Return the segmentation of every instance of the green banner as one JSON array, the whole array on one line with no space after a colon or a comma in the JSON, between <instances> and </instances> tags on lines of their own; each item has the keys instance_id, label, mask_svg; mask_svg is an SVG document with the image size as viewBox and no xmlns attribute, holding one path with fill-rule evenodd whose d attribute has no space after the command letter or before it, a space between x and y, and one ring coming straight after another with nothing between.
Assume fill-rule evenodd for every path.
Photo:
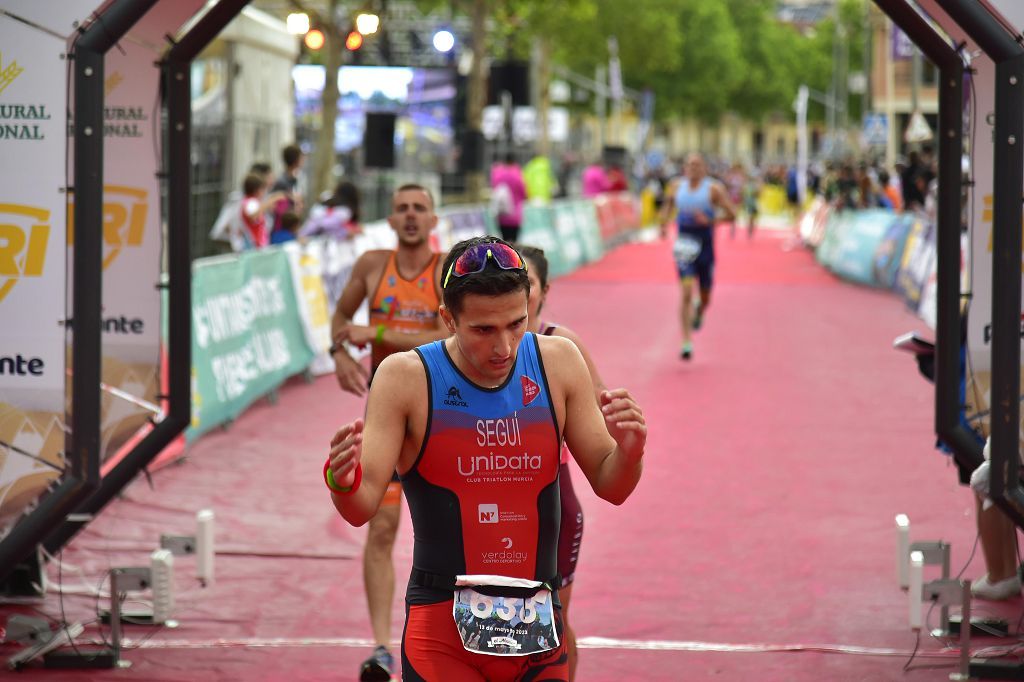
<instances>
[{"instance_id":1,"label":"green banner","mask_svg":"<svg viewBox=\"0 0 1024 682\"><path fill-rule=\"evenodd\" d=\"M553 211L550 206L533 205L527 204L523 210L523 219L518 239L521 243L543 249L549 264L549 277L554 277L571 272L571 266L565 261L559 239L555 229Z\"/></svg>"},{"instance_id":2,"label":"green banner","mask_svg":"<svg viewBox=\"0 0 1024 682\"><path fill-rule=\"evenodd\" d=\"M575 214L577 229L577 235L583 247L585 262L592 262L600 259L605 253L595 206L591 201L574 200L565 202L565 206Z\"/></svg>"},{"instance_id":3,"label":"green banner","mask_svg":"<svg viewBox=\"0 0 1024 682\"><path fill-rule=\"evenodd\" d=\"M192 440L212 428L236 417L253 402L278 386L288 377L303 371L313 359L313 351L309 348L298 311L288 260L283 250L273 249L197 262L193 265L192 420L186 436Z\"/></svg>"}]
</instances>

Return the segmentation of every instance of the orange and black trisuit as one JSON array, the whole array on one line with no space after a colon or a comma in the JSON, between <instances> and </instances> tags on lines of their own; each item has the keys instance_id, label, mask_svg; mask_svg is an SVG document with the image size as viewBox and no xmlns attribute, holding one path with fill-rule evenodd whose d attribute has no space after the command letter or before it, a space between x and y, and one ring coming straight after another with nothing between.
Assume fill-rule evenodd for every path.
<instances>
[{"instance_id":1,"label":"orange and black trisuit","mask_svg":"<svg viewBox=\"0 0 1024 682\"><path fill-rule=\"evenodd\" d=\"M496 575L542 581L558 589L556 571L559 524L559 454L561 438L535 334L527 333L519 346L515 363L503 385L486 389L471 382L456 368L442 340L416 348L425 368L428 388L428 420L420 453L411 468L401 476L414 528L413 570L407 592L407 617L403 640L403 679L452 682L488 680L568 680L568 658L564 641L554 649L527 656L494 656L465 650L453 613L453 586L456 575ZM560 633L560 609L555 598L555 623Z\"/></svg>"},{"instance_id":2,"label":"orange and black trisuit","mask_svg":"<svg viewBox=\"0 0 1024 682\"><path fill-rule=\"evenodd\" d=\"M395 252L391 252L376 289L370 300L369 323L373 327L383 324L387 329L405 333L414 333L436 329L440 300L436 285L435 271L438 266L439 255L434 253L426 266L417 274L408 280L399 273ZM383 505L399 504L401 499L401 487L396 473L384 497ZM371 375L385 358L394 352L377 343L372 346Z\"/></svg>"}]
</instances>

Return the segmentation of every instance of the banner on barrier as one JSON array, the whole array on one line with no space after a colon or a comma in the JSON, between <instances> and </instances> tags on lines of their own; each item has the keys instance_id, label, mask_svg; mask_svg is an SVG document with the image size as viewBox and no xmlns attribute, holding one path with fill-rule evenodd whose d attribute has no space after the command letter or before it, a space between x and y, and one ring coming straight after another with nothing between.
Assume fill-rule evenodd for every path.
<instances>
[{"instance_id":1,"label":"banner on barrier","mask_svg":"<svg viewBox=\"0 0 1024 682\"><path fill-rule=\"evenodd\" d=\"M211 428L234 418L253 402L277 387L287 378L306 369L313 358L295 302L296 298L288 258L282 250L271 249L196 263L193 272L193 319L192 422L187 435L190 441Z\"/></svg>"},{"instance_id":2,"label":"banner on barrier","mask_svg":"<svg viewBox=\"0 0 1024 682\"><path fill-rule=\"evenodd\" d=\"M67 117L68 68L66 39L14 18L34 9L26 3L0 3L0 8L15 15L0 14L0 155L6 161L0 165L0 334L0 538L7 533L13 522L60 476L64 466L65 357L65 256ZM53 15L45 19L44 27L72 34L71 22L94 8L97 2L71 2L65 7L53 8Z\"/></svg>"},{"instance_id":3,"label":"banner on barrier","mask_svg":"<svg viewBox=\"0 0 1024 682\"><path fill-rule=\"evenodd\" d=\"M874 269L876 253L895 217L891 211L876 209L856 211L839 212L840 218L835 221L834 227L830 227L829 248L821 250L822 256L821 263L840 277L866 285L877 285Z\"/></svg>"},{"instance_id":4,"label":"banner on barrier","mask_svg":"<svg viewBox=\"0 0 1024 682\"><path fill-rule=\"evenodd\" d=\"M284 244L282 248L288 259L292 278L293 288L297 295L296 308L301 319L307 344L315 353L308 369L315 375L331 374L336 369L328 351L332 343L331 334L331 319L332 309L329 309L324 280L323 253L325 245L325 240L314 240L304 244L294 241Z\"/></svg>"}]
</instances>

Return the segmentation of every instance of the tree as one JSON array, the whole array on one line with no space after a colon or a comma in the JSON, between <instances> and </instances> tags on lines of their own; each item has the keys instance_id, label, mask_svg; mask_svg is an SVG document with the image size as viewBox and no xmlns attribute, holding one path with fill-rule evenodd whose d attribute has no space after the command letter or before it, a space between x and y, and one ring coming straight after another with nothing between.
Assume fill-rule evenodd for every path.
<instances>
[{"instance_id":1,"label":"tree","mask_svg":"<svg viewBox=\"0 0 1024 682\"><path fill-rule=\"evenodd\" d=\"M311 9L299 0L291 0L291 4L298 10L309 15L313 25L323 31L325 38L324 50L325 84L321 100L321 122L312 156L307 199L313 200L332 185L335 156L335 122L337 117L339 93L338 82L338 74L342 64L343 44L348 27L341 27L335 19L338 15L339 0L328 0L325 12L321 13Z\"/></svg>"},{"instance_id":2,"label":"tree","mask_svg":"<svg viewBox=\"0 0 1024 682\"><path fill-rule=\"evenodd\" d=\"M801 45L806 39L792 26L781 23L774 16L776 4L773 0L726 0L729 12L740 38L742 46L741 58L744 68L731 96L731 108L742 117L755 121L774 111L784 111L789 109L799 86L804 80L801 76Z\"/></svg>"}]
</instances>

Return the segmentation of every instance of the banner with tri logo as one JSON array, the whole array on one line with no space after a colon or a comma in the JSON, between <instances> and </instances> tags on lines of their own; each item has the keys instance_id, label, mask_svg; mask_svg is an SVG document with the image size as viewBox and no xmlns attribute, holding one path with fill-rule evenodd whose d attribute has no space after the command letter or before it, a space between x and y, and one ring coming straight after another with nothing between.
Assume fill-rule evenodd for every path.
<instances>
[{"instance_id":1,"label":"banner with tri logo","mask_svg":"<svg viewBox=\"0 0 1024 682\"><path fill-rule=\"evenodd\" d=\"M126 37L106 54L104 80L104 180L102 236L103 246L102 379L107 389L102 392L102 457L105 462L115 455L150 418L159 416L161 337L160 279L163 241L160 174L163 168L160 88L161 71L156 64L170 47L165 36L174 34L202 5L202 0L160 0L132 27ZM72 195L69 199L68 246L73 250L76 238ZM68 280L69 299L73 290Z\"/></svg>"},{"instance_id":2,"label":"banner with tri logo","mask_svg":"<svg viewBox=\"0 0 1024 682\"><path fill-rule=\"evenodd\" d=\"M61 473L64 466L65 362L65 261L67 198L67 115L70 72L66 56L76 21L84 20L100 4L100 0L65 0L59 3L42 3L29 0L0 0L0 159L0 303L0 538Z\"/></svg>"}]
</instances>

